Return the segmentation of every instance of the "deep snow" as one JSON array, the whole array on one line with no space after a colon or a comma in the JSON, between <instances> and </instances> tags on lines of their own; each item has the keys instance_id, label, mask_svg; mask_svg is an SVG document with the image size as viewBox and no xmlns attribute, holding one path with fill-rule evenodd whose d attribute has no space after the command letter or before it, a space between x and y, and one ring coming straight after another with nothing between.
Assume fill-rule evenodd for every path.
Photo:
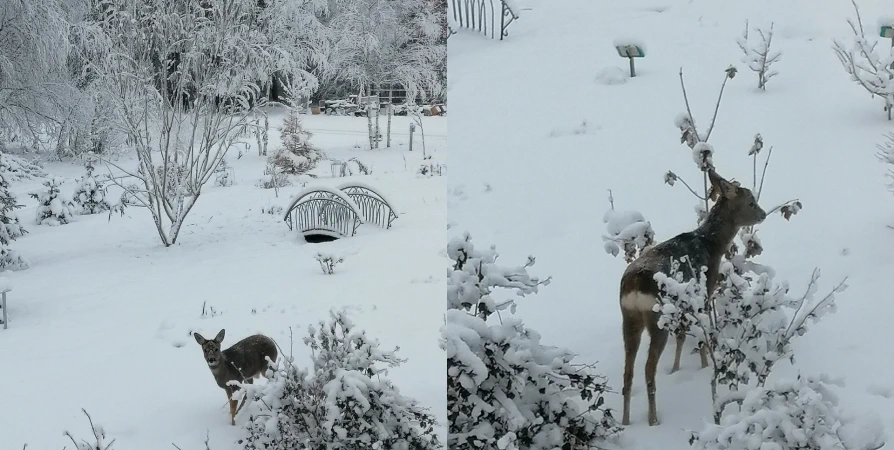
<instances>
[{"instance_id":1,"label":"deep snow","mask_svg":"<svg viewBox=\"0 0 894 450\"><path fill-rule=\"evenodd\" d=\"M39 179L12 183L12 190L26 207L17 212L29 233L11 245L31 261L31 269L5 274L15 286L9 297L9 330L0 330L0 449L59 448L71 442L61 434L68 429L77 438L89 438L90 429L80 409L85 408L121 450L153 450L165 448L202 449L208 432L212 450L237 449L246 417L237 416L237 427L230 426L223 390L217 387L190 330L213 336L221 327L227 329L224 348L255 332L273 337L288 353L290 326L294 336L294 356L299 364L310 365L309 351L302 343L309 325L327 319L330 307L348 307L355 324L380 340L384 348L400 347L398 354L409 361L389 374L403 394L416 398L445 424L445 359L438 345L438 331L443 319L445 194L443 177L423 177L416 174L423 155L418 127L413 152L407 151L409 117L394 117L393 148L369 151L364 118L316 116L302 116L305 127L314 134L310 142L337 159L356 157L372 168L373 175L331 179L329 161L324 161L313 171L321 177L313 182L332 187L354 180L373 186L395 202L400 216L389 231L363 224L357 236L329 243L305 244L282 220L282 214L268 215L260 210L273 205L285 207L302 186L283 187L276 199L274 190L257 187L266 163L252 147L238 160L236 150L227 155L237 180L233 187L206 187L174 247L162 247L146 210L129 208L125 217L104 214L76 217L72 224L53 227L34 225L35 202L25 194L41 188ZM445 161L446 117L424 118L427 152ZM71 194L85 169L69 163L48 163L46 171L67 179L62 191ZM345 257L332 276L324 275L314 256L319 251ZM282 113L271 120L270 152L278 146ZM214 317L201 318L203 307L215 310Z\"/></svg>"},{"instance_id":2,"label":"deep snow","mask_svg":"<svg viewBox=\"0 0 894 450\"><path fill-rule=\"evenodd\" d=\"M568 347L580 354L581 363L596 361L619 393L623 366L618 287L625 263L604 253L602 219L609 206L607 189L612 189L616 210L641 210L661 241L694 227L696 199L681 185L665 186L663 176L669 169L701 188L700 177L673 121L685 109L678 74L682 66L695 119L702 132L707 129L727 65L736 64L740 72L727 86L711 142L715 150L713 160L722 175L751 184L751 162L747 154L756 132L774 149L761 203L765 208L799 197L805 208L788 223L776 214L758 228L765 253L756 260L774 267L778 280L790 280L793 294L803 291L814 267L822 268L820 292L826 292L847 275L850 289L838 296L839 312L824 318L796 347L796 370L786 364L776 368L776 376L825 373L846 378L847 386L840 391L844 410L875 410L894 438L894 368L888 344L894 339L894 295L889 287L894 239L894 198L885 188L884 168L875 158L875 146L894 125L886 120L880 99L872 99L846 76L831 48L831 39L851 37L845 18L854 16L850 2L779 1L719 2L704 0L633 0L624 2L524 0L521 17L510 26L508 38L499 42L465 29L449 39L448 73L453 133L450 137L451 171L448 183L448 224L451 237L469 229L477 246L496 245L503 261L523 261L528 254L538 257L531 274L554 279L534 297L518 300L518 315L543 335L543 343ZM659 367L658 404L662 425L648 428L643 372L645 350L639 351L630 420L623 442L630 449L688 449L686 429L700 430L711 410L707 371L701 371L697 355L684 355L681 372L668 375L673 353L667 349ZM765 93L757 91L757 75L740 62L743 55L736 43L748 18L752 26L776 25L773 49L784 52ZM648 46L646 57L636 60L637 77L629 78L626 59L620 58L611 43L620 36L637 38ZM859 1L870 34L878 16L890 12L882 0ZM620 394L608 400L620 417Z\"/></svg>"}]
</instances>

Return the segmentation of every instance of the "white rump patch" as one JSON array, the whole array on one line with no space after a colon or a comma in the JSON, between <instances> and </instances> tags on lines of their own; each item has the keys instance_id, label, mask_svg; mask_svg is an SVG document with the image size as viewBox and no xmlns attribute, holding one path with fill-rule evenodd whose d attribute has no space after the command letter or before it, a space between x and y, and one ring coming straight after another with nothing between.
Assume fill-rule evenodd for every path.
<instances>
[{"instance_id":1,"label":"white rump patch","mask_svg":"<svg viewBox=\"0 0 894 450\"><path fill-rule=\"evenodd\" d=\"M635 310L643 312L649 312L653 311L653 307L658 303L658 299L653 295L635 291L623 295L621 298L621 308L627 310Z\"/></svg>"}]
</instances>

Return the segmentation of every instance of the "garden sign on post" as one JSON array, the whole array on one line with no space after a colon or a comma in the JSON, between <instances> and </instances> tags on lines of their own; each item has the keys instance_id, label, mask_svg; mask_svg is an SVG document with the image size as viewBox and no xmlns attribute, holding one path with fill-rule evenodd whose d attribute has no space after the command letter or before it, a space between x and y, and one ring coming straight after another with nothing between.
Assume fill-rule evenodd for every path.
<instances>
[{"instance_id":1,"label":"garden sign on post","mask_svg":"<svg viewBox=\"0 0 894 450\"><path fill-rule=\"evenodd\" d=\"M894 25L880 25L880 36L884 38L888 38L892 40L892 48L894 48ZM892 62L891 68L894 69L894 62Z\"/></svg>"},{"instance_id":2,"label":"garden sign on post","mask_svg":"<svg viewBox=\"0 0 894 450\"><path fill-rule=\"evenodd\" d=\"M640 58L645 56L645 53L642 47L635 45L618 45L615 47L619 55L619 56L629 58L630 74L631 77L635 77L635 71L634 58Z\"/></svg>"}]
</instances>

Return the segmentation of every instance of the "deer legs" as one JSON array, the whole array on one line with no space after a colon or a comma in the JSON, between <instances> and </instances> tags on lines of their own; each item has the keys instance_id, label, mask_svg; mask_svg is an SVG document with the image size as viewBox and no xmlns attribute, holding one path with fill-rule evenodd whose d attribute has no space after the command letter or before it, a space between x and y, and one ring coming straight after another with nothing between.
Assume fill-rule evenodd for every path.
<instances>
[{"instance_id":1,"label":"deer legs","mask_svg":"<svg viewBox=\"0 0 894 450\"><path fill-rule=\"evenodd\" d=\"M625 352L625 363L622 392L623 400L623 412L622 425L630 425L629 415L631 392L633 377L633 370L637 352L641 341L641 336L645 324L642 315L636 311L623 311L623 333Z\"/></svg>"},{"instance_id":2,"label":"deer legs","mask_svg":"<svg viewBox=\"0 0 894 450\"><path fill-rule=\"evenodd\" d=\"M658 425L655 378L659 361L668 340L668 331L660 329L651 312L624 310L623 315L623 322L622 326L625 350L625 363L622 392L623 400L623 406L622 425L630 425L630 404L634 365L640 343L643 330L649 328L650 342L645 369L646 387L649 411L649 425ZM680 349L681 342L678 338L678 354Z\"/></svg>"}]
</instances>

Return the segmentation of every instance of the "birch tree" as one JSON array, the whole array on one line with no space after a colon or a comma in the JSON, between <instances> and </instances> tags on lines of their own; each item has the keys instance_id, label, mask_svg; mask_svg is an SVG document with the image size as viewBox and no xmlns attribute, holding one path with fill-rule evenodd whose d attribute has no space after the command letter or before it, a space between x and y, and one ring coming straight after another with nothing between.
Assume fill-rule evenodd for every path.
<instances>
[{"instance_id":1,"label":"birch tree","mask_svg":"<svg viewBox=\"0 0 894 450\"><path fill-rule=\"evenodd\" d=\"M125 190L126 204L148 208L161 241L166 247L175 244L182 226L201 194L202 189L232 146L256 126L253 115L266 101L262 88L273 73L282 72L297 80L305 75L283 49L268 40L264 33L252 25L261 13L256 0L206 0L186 3L163 0L101 0L105 8L102 22L87 23L81 31L91 43L89 47L91 66L116 103L116 126L125 134L136 155L137 167L133 168L106 159L114 182Z\"/></svg>"}]
</instances>

